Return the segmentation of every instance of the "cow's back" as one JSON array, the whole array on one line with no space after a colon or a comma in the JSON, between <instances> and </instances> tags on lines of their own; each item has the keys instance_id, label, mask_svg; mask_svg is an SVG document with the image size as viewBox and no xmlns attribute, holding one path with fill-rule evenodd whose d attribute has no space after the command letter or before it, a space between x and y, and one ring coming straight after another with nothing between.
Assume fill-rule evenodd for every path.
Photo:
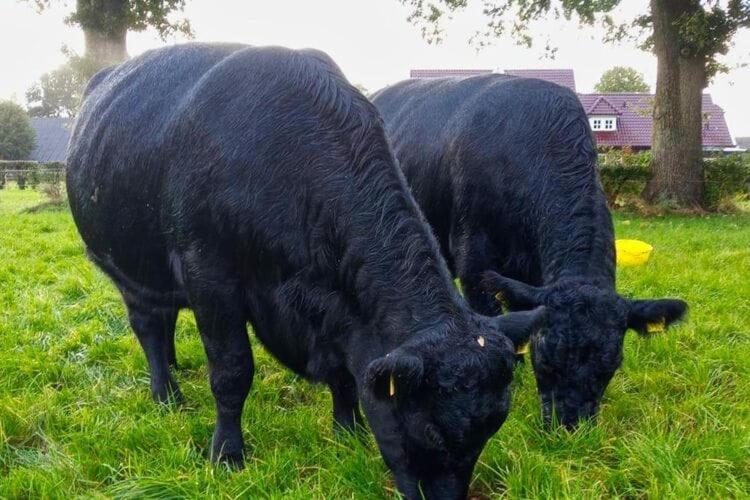
<instances>
[{"instance_id":1,"label":"cow's back","mask_svg":"<svg viewBox=\"0 0 750 500\"><path fill-rule=\"evenodd\" d=\"M473 230L469 226L491 228L492 245L505 255L508 274L534 282L541 279L537 251L537 234L562 226L562 217L596 182L594 142L588 129L586 116L575 94L567 89L545 81L504 75L491 74L476 77L405 81L378 92L373 99L383 117L393 148L417 199L438 236L445 254L457 259L454 227L461 225L464 232Z\"/></svg>"},{"instance_id":2,"label":"cow's back","mask_svg":"<svg viewBox=\"0 0 750 500\"><path fill-rule=\"evenodd\" d=\"M109 263L125 276L137 276L139 284L152 289L169 291L179 286L174 257L176 246L192 244L197 233L216 246L222 241L236 255L278 255L289 268L306 265L310 256L303 239L310 226L302 211L294 209L295 201L314 206L342 197L342 177L355 175L354 159L360 145L350 144L354 137L340 132L357 128L360 134L380 124L375 108L345 81L335 64L321 52L237 45L191 44L152 51L114 68L91 85L72 138L69 153L68 182L72 212L89 251L101 263ZM360 139L369 146L365 151L392 159L382 132L379 139ZM336 183L326 180L338 174Z\"/></svg>"},{"instance_id":3,"label":"cow's back","mask_svg":"<svg viewBox=\"0 0 750 500\"><path fill-rule=\"evenodd\" d=\"M211 68L243 46L239 45L219 45L189 44L181 46L151 51L115 67L106 69L96 75L88 86L84 102L71 138L68 153L67 181L71 208L80 232L91 255L105 267L109 266L114 274L137 275L139 284L156 291L169 291L176 287L169 266L160 213L164 178L169 153L164 148L170 126L190 102L190 91Z\"/></svg>"}]
</instances>

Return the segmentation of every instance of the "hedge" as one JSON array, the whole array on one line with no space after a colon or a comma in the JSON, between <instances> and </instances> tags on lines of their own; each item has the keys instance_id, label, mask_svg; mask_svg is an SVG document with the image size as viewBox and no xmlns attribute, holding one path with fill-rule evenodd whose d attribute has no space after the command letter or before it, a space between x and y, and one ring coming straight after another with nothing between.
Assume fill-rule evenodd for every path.
<instances>
[{"instance_id":1,"label":"hedge","mask_svg":"<svg viewBox=\"0 0 750 500\"><path fill-rule=\"evenodd\" d=\"M625 198L639 197L651 175L651 151L635 152L628 148L622 149L608 149L599 155L598 168L600 179L609 204L614 207L622 205Z\"/></svg>"},{"instance_id":2,"label":"hedge","mask_svg":"<svg viewBox=\"0 0 750 500\"><path fill-rule=\"evenodd\" d=\"M626 204L628 200L639 197L643 191L651 175L651 151L635 152L625 148L621 150L605 150L599 155L598 168L601 182L610 207L620 207ZM750 157L732 153L728 155L704 159L705 205L710 210L716 210L723 201L747 193L750 187Z\"/></svg>"},{"instance_id":3,"label":"hedge","mask_svg":"<svg viewBox=\"0 0 750 500\"><path fill-rule=\"evenodd\" d=\"M706 207L712 210L718 208L722 201L744 194L748 193L750 181L750 162L747 158L737 154L707 159L704 162L704 173L705 191L704 196Z\"/></svg>"}]
</instances>

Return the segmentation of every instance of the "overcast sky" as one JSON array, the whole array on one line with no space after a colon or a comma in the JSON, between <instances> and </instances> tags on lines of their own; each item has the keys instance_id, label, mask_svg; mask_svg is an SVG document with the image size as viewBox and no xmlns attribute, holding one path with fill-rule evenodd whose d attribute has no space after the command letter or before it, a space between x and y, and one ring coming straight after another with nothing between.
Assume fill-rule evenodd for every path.
<instances>
[{"instance_id":1,"label":"overcast sky","mask_svg":"<svg viewBox=\"0 0 750 500\"><path fill-rule=\"evenodd\" d=\"M468 38L484 21L478 6L458 16L446 26L446 41L434 47L423 41L418 30L406 21L408 11L396 0L187 0L186 16L192 21L197 41L232 41L258 45L281 45L295 48L312 47L324 50L334 58L352 82L360 84L372 91L408 77L410 68L487 68L497 70L509 68L574 68L578 91L591 91L603 71L614 65L631 66L642 72L653 89L655 83L656 61L654 57L629 45L604 45L594 29L580 29L572 22L545 22L533 26L538 48L529 49L518 47L508 40L500 40L493 46L478 52L467 43ZM25 89L44 72L56 67L66 61L60 49L64 44L79 53L83 52L83 36L80 30L64 25L63 19L69 10L61 6L39 15L27 4L13 0L0 0L0 99L10 98L23 104ZM731 133L735 136L750 136L750 68L739 68L726 75L719 75L708 89L716 103L724 108ZM128 52L133 55L164 44L153 32L129 34ZM735 38L735 48L724 60L731 65L750 62L750 34L747 30ZM555 60L540 59L547 37L560 48ZM638 12L648 0L628 0L623 16Z\"/></svg>"}]
</instances>

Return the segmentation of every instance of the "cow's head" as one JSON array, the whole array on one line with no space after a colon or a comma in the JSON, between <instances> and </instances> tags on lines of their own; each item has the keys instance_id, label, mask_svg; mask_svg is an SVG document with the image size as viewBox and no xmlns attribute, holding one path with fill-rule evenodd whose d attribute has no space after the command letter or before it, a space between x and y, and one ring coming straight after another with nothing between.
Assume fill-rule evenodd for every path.
<instances>
[{"instance_id":1,"label":"cow's head","mask_svg":"<svg viewBox=\"0 0 750 500\"><path fill-rule=\"evenodd\" d=\"M494 318L474 316L463 331L419 336L386 355L371 362L366 370L362 403L372 430L385 461L394 474L398 488L406 498L450 499L465 498L475 463L486 442L499 428L508 415L515 347L526 343L532 332L542 327L546 316L545 309L541 307L531 311L514 313Z\"/></svg>"},{"instance_id":2,"label":"cow's head","mask_svg":"<svg viewBox=\"0 0 750 500\"><path fill-rule=\"evenodd\" d=\"M544 287L534 287L499 275L491 271L484 274L484 288L511 310L522 310L544 305L549 309L547 327L531 337L531 356L545 420L550 422L554 413L558 421L568 427L573 427L582 419L594 418L606 387L622 361L624 336L628 329L633 329L643 336L663 331L666 327L684 316L688 304L678 299L630 300L588 282L571 280Z\"/></svg>"}]
</instances>

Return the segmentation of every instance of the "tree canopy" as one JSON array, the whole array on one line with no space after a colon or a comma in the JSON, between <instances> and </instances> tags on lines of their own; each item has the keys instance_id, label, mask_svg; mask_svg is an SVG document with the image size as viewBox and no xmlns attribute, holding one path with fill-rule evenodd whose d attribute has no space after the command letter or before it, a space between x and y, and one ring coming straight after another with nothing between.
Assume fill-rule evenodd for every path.
<instances>
[{"instance_id":1,"label":"tree canopy","mask_svg":"<svg viewBox=\"0 0 750 500\"><path fill-rule=\"evenodd\" d=\"M616 66L603 73L599 81L595 86L595 90L600 93L615 92L633 92L646 93L650 92L650 87L646 82L642 74L633 68L629 67Z\"/></svg>"},{"instance_id":2,"label":"tree canopy","mask_svg":"<svg viewBox=\"0 0 750 500\"><path fill-rule=\"evenodd\" d=\"M26 160L35 147L35 133L30 121L29 117L22 107L10 101L0 101L0 160Z\"/></svg>"},{"instance_id":3,"label":"tree canopy","mask_svg":"<svg viewBox=\"0 0 750 500\"><path fill-rule=\"evenodd\" d=\"M485 28L477 31L472 41L480 46L488 43L493 39L509 34L517 43L529 47L535 43L529 29L533 22L544 19L564 19L577 22L582 25L598 25L605 28L605 41L629 40L636 42L641 49L650 50L654 47L654 8L672 7L677 13L673 22L679 35L680 50L685 55L700 55L706 58L709 76L727 68L716 58L729 50L732 38L739 29L750 27L750 0L650 0L648 8L631 19L615 19L616 9L624 0L476 0L482 5L486 20ZM443 21L454 13L466 9L473 0L399 0L411 9L410 21L420 27L425 38L430 42L439 42L443 35ZM545 50L552 54L556 51L553 39L546 38Z\"/></svg>"},{"instance_id":4,"label":"tree canopy","mask_svg":"<svg viewBox=\"0 0 750 500\"><path fill-rule=\"evenodd\" d=\"M100 69L99 65L87 59L68 52L69 60L60 67L45 74L26 91L26 97L28 113L32 116L49 117L72 117L76 115L79 108L86 83L93 74Z\"/></svg>"},{"instance_id":5,"label":"tree canopy","mask_svg":"<svg viewBox=\"0 0 750 500\"><path fill-rule=\"evenodd\" d=\"M161 38L165 39L176 34L182 34L189 37L193 34L189 20L174 15L181 13L184 9L187 0L76 0L76 7L66 19L67 24L77 25L84 29L89 29L106 34L115 34L126 31L143 31L149 28L154 28ZM67 0L22 0L35 6L40 12L57 3L68 5Z\"/></svg>"}]
</instances>

